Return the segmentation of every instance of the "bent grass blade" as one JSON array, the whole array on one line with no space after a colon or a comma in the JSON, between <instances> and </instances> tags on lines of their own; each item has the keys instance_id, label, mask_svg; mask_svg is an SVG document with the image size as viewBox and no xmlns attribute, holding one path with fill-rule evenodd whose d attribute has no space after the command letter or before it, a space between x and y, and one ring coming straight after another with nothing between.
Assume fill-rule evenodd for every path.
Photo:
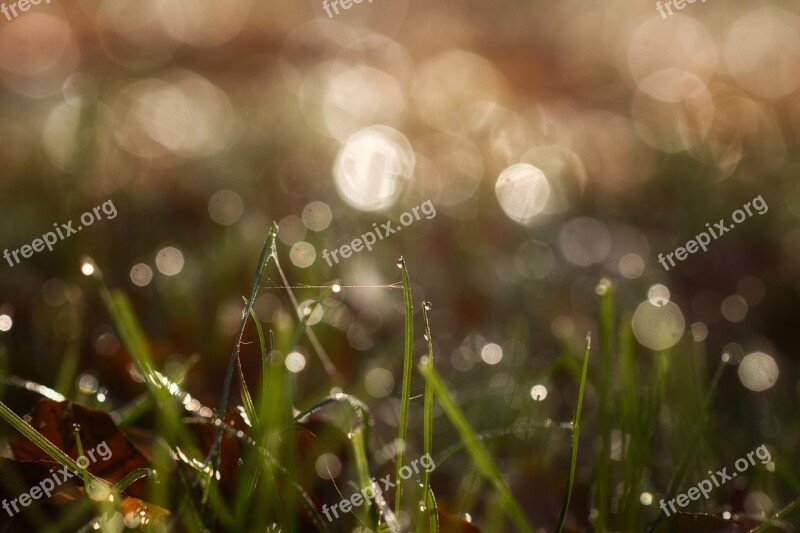
<instances>
[{"instance_id":1,"label":"bent grass blade","mask_svg":"<svg viewBox=\"0 0 800 533\"><path fill-rule=\"evenodd\" d=\"M533 533L534 529L525 516L520 506L503 480L500 473L483 444L477 437L475 432L443 383L435 369L428 365L419 365L419 371L430 385L445 412L453 425L457 430L479 471L494 487L498 494L501 506L520 532Z\"/></svg>"},{"instance_id":2,"label":"bent grass blade","mask_svg":"<svg viewBox=\"0 0 800 533\"><path fill-rule=\"evenodd\" d=\"M580 426L584 396L587 379L591 337L587 335L580 381L574 420L574 425L571 442L571 455L567 486L562 508L559 517L556 529L557 532L562 532L569 507L575 477L580 431Z\"/></svg>"}]
</instances>

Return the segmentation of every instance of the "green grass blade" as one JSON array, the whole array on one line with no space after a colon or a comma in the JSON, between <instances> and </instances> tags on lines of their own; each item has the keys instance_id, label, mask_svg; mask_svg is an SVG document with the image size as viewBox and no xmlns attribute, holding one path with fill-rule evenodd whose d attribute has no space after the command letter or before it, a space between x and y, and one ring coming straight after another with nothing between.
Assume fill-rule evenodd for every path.
<instances>
[{"instance_id":1,"label":"green grass blade","mask_svg":"<svg viewBox=\"0 0 800 533\"><path fill-rule=\"evenodd\" d=\"M405 452L407 445L406 439L407 435L408 415L411 391L411 377L413 369L413 314L412 301L408 271L404 260L401 256L397 264L401 268L404 297L405 317L405 340L403 374L401 398L401 407L399 430L399 439L402 444L399 448L397 458L397 483L395 497L395 515L399 515L403 488L400 471L404 464Z\"/></svg>"},{"instance_id":2,"label":"green grass blade","mask_svg":"<svg viewBox=\"0 0 800 533\"><path fill-rule=\"evenodd\" d=\"M596 469L593 489L594 497L594 507L599 511L594 526L601 531L609 530L610 496L610 491L613 484L611 478L610 450L611 442L611 422L613 415L612 393L614 388L612 380L613 373L612 369L614 344L614 311L613 288L610 282L604 278L598 285L598 291L601 295L600 302L600 374L597 385L597 406L599 442L596 461Z\"/></svg>"},{"instance_id":3,"label":"green grass blade","mask_svg":"<svg viewBox=\"0 0 800 533\"><path fill-rule=\"evenodd\" d=\"M135 482L144 477L149 477L153 479L157 479L157 470L150 468L139 468L129 473L114 485L114 490L118 492L122 492Z\"/></svg>"},{"instance_id":4,"label":"green grass blade","mask_svg":"<svg viewBox=\"0 0 800 533\"><path fill-rule=\"evenodd\" d=\"M237 353L236 362L236 367L240 383L240 395L245 412L251 424L257 431L258 425L258 418L255 405L245 379L240 358ZM255 316L251 305L248 314L244 317L252 316L259 330L260 341L263 349L263 331L260 330L260 324ZM247 301L244 297L245 307L248 308Z\"/></svg>"},{"instance_id":5,"label":"green grass blade","mask_svg":"<svg viewBox=\"0 0 800 533\"><path fill-rule=\"evenodd\" d=\"M270 357L263 329L259 320L253 309L250 310L250 315L255 325L259 339L259 343L262 359L261 389L259 392L261 398L263 398L268 387L271 373L270 370ZM251 420L254 428L258 427L256 421ZM255 416L259 416L257 412Z\"/></svg>"},{"instance_id":6,"label":"green grass blade","mask_svg":"<svg viewBox=\"0 0 800 533\"><path fill-rule=\"evenodd\" d=\"M571 445L571 455L567 486L563 503L556 528L557 533L563 530L569 506L575 477L580 433L580 426L584 396L588 372L588 367L591 339L590 335L587 335L586 342L577 401L574 418Z\"/></svg>"},{"instance_id":7,"label":"green grass blade","mask_svg":"<svg viewBox=\"0 0 800 533\"><path fill-rule=\"evenodd\" d=\"M353 452L353 456L360 487L364 488L371 485L368 461L367 456L365 435L363 427L357 427L350 432L350 441ZM368 517L372 504L370 499L364 499L363 512L364 517Z\"/></svg>"},{"instance_id":8,"label":"green grass blade","mask_svg":"<svg viewBox=\"0 0 800 533\"><path fill-rule=\"evenodd\" d=\"M724 361L720 361L707 394L700 414L700 418L688 442L670 483L664 499L668 501L674 497L676 491L682 482L698 449L698 445L703 432L707 428L711 410L711 405L718 389L721 377L725 369L729 365ZM658 513L657 517L648 530L649 531L654 531L664 517L664 513Z\"/></svg>"},{"instance_id":9,"label":"green grass blade","mask_svg":"<svg viewBox=\"0 0 800 533\"><path fill-rule=\"evenodd\" d=\"M771 530L773 525L778 525L778 523L792 513L800 509L800 497L792 502L759 526L755 528L751 529L749 533L765 533Z\"/></svg>"},{"instance_id":10,"label":"green grass blade","mask_svg":"<svg viewBox=\"0 0 800 533\"><path fill-rule=\"evenodd\" d=\"M532 533L534 529L528 521L518 503L504 482L497 468L483 444L476 436L474 431L457 405L434 368L428 365L419 365L419 369L425 379L431 386L443 409L458 432L479 471L494 487L498 494L499 500L503 509L513 522L518 530L528 533Z\"/></svg>"},{"instance_id":11,"label":"green grass blade","mask_svg":"<svg viewBox=\"0 0 800 533\"><path fill-rule=\"evenodd\" d=\"M245 306L237 335L232 350L224 383L218 411L220 417L224 418L227 408L231 385L236 364L239 360L239 354L242 340L249 315L258 292L262 275L269 258L273 256L278 228L277 224L273 222L269 233L266 239L257 264L250 295ZM219 460L219 453L222 437L221 429L217 428L213 444L209 453L207 461L213 465L213 469L217 471Z\"/></svg>"},{"instance_id":12,"label":"green grass blade","mask_svg":"<svg viewBox=\"0 0 800 533\"><path fill-rule=\"evenodd\" d=\"M125 294L120 291L111 292L105 284L101 270L96 266L92 275L100 296L123 345L132 359L150 394L159 407L158 413L162 421L161 428L165 433L165 438L172 447L179 443L187 452L194 452L196 448L193 439L182 423L180 409L168 386L154 368L153 359L146 337L132 309L130 302Z\"/></svg>"},{"instance_id":13,"label":"green grass blade","mask_svg":"<svg viewBox=\"0 0 800 533\"><path fill-rule=\"evenodd\" d=\"M51 457L57 462L73 471L80 472L83 471L76 462L49 440L12 411L12 410L0 400L0 416L43 451ZM85 472L88 478L106 488L110 489L110 485L105 481L88 472L88 470Z\"/></svg>"},{"instance_id":14,"label":"green grass blade","mask_svg":"<svg viewBox=\"0 0 800 533\"><path fill-rule=\"evenodd\" d=\"M432 457L434 408L433 403L434 399L433 391L430 384L426 380L423 396L423 456ZM435 504L435 498L430 487L430 469L425 469L423 473L422 492L423 501L421 502L420 511L417 518L418 530L421 530L421 525L424 520L425 515L429 515L429 524L435 524L435 528L429 528L433 531L438 531L438 515ZM434 361L432 338L428 316L428 311L431 306L429 302L423 302L422 310L428 349L428 356L421 364L433 367ZM429 504L432 500L434 504L432 509Z\"/></svg>"}]
</instances>

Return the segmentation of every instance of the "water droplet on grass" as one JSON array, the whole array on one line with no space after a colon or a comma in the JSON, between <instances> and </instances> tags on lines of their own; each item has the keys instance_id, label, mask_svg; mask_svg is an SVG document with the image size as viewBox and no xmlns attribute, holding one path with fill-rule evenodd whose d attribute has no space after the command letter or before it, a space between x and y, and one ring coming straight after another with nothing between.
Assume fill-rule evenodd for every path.
<instances>
[{"instance_id":1,"label":"water droplet on grass","mask_svg":"<svg viewBox=\"0 0 800 533\"><path fill-rule=\"evenodd\" d=\"M611 281L607 278L602 278L598 284L595 289L596 294L601 296L606 294L611 287Z\"/></svg>"},{"instance_id":2,"label":"water droplet on grass","mask_svg":"<svg viewBox=\"0 0 800 533\"><path fill-rule=\"evenodd\" d=\"M405 266L405 262L403 257L401 256L398 260L396 264L397 268L403 269Z\"/></svg>"},{"instance_id":3,"label":"water droplet on grass","mask_svg":"<svg viewBox=\"0 0 800 533\"><path fill-rule=\"evenodd\" d=\"M97 502L106 501L110 501L109 498L114 496L111 493L110 488L103 483L95 480L94 480L89 483L87 489L87 493L92 500Z\"/></svg>"},{"instance_id":4,"label":"water droplet on grass","mask_svg":"<svg viewBox=\"0 0 800 533\"><path fill-rule=\"evenodd\" d=\"M545 399L548 393L547 388L543 385L540 384L533 386L530 392L532 398L537 401L541 401Z\"/></svg>"}]
</instances>

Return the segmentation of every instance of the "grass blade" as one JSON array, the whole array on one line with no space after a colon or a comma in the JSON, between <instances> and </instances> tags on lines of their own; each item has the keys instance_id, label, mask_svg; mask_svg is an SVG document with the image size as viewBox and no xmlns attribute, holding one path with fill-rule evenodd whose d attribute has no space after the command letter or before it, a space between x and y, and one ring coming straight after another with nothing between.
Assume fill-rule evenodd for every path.
<instances>
[{"instance_id":1,"label":"grass blade","mask_svg":"<svg viewBox=\"0 0 800 533\"><path fill-rule=\"evenodd\" d=\"M116 483L114 487L115 491L122 492L139 479L146 477L157 479L157 471L151 468L139 468L127 474L123 479Z\"/></svg>"},{"instance_id":2,"label":"grass blade","mask_svg":"<svg viewBox=\"0 0 800 533\"><path fill-rule=\"evenodd\" d=\"M601 306L600 315L600 374L597 386L597 406L599 442L596 461L596 470L593 489L594 497L594 506L598 512L597 519L594 525L599 531L609 530L610 490L613 484L611 478L610 450L611 442L611 422L613 414L612 394L613 392L612 373L614 342L614 312L613 289L611 284L606 278L599 282L597 289L601 295L600 302Z\"/></svg>"},{"instance_id":3,"label":"grass blade","mask_svg":"<svg viewBox=\"0 0 800 533\"><path fill-rule=\"evenodd\" d=\"M257 265L250 296L245 306L236 339L232 351L223 387L218 413L223 419L227 407L235 365L239 360L239 354L247 320L257 295L262 275L269 258L274 255L275 241L278 229L277 225L274 221L263 247ZM218 468L219 458L219 450L222 439L222 430L217 427L213 445L209 453L207 461L211 463L215 472Z\"/></svg>"},{"instance_id":4,"label":"grass blade","mask_svg":"<svg viewBox=\"0 0 800 533\"><path fill-rule=\"evenodd\" d=\"M421 511L418 515L417 524L417 529L421 530L421 525L426 514L429 516L430 531L438 532L438 512L436 508L436 501L430 486L430 469L425 469L423 474ZM423 396L423 456L432 457L433 427L434 410L433 405L433 391L430 384L426 380ZM421 364L427 365L433 368L434 362L432 338L428 316L428 311L431 307L430 302L423 302L422 310L428 349L428 356Z\"/></svg>"},{"instance_id":5,"label":"grass blade","mask_svg":"<svg viewBox=\"0 0 800 533\"><path fill-rule=\"evenodd\" d=\"M751 529L749 533L764 533L770 530L773 525L778 525L778 522L797 510L800 509L800 498L798 498L782 509L777 513L756 528Z\"/></svg>"},{"instance_id":6,"label":"grass blade","mask_svg":"<svg viewBox=\"0 0 800 533\"><path fill-rule=\"evenodd\" d=\"M399 429L399 440L403 445L398 447L396 478L397 482L395 498L395 515L399 515L403 488L400 471L403 466L405 455L409 407L411 391L411 378L413 367L413 314L412 301L408 271L404 260L401 256L397 264L401 268L404 296L405 318L405 340L403 374L401 398L401 409Z\"/></svg>"},{"instance_id":7,"label":"grass blade","mask_svg":"<svg viewBox=\"0 0 800 533\"><path fill-rule=\"evenodd\" d=\"M664 499L668 501L673 498L677 489L680 485L689 469L691 462L698 448L698 445L703 432L707 428L712 403L717 391L721 377L728 364L723 359L719 364L711 383L710 388L707 394L700 414L700 418L688 443L673 476ZM664 517L664 513L658 513L656 519L648 529L648 531L654 531Z\"/></svg>"},{"instance_id":8,"label":"grass blade","mask_svg":"<svg viewBox=\"0 0 800 533\"><path fill-rule=\"evenodd\" d=\"M559 532L563 530L570 502L575 475L578 451L580 432L580 425L585 389L587 378L591 339L589 334L586 339L578 396L574 418L571 445L571 455L567 486L563 503L557 524L556 531Z\"/></svg>"},{"instance_id":9,"label":"grass blade","mask_svg":"<svg viewBox=\"0 0 800 533\"><path fill-rule=\"evenodd\" d=\"M106 488L110 489L110 485L105 481L84 470L70 457L48 439L27 423L15 413L4 403L0 400L0 416L32 442L51 457L57 462L75 472L84 472L88 478Z\"/></svg>"},{"instance_id":10,"label":"grass blade","mask_svg":"<svg viewBox=\"0 0 800 533\"><path fill-rule=\"evenodd\" d=\"M456 428L470 453L476 466L481 473L494 487L497 492L502 508L511 519L518 530L528 533L532 533L534 529L528 521L518 503L504 482L497 468L483 444L476 436L474 431L457 405L434 368L428 365L420 365L419 369L426 381L431 387L452 424Z\"/></svg>"}]
</instances>

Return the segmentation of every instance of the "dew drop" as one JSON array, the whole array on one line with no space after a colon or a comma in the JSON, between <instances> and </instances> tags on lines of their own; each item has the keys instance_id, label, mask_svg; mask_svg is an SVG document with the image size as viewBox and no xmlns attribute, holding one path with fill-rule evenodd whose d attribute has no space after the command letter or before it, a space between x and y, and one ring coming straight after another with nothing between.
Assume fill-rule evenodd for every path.
<instances>
[{"instance_id":1,"label":"dew drop","mask_svg":"<svg viewBox=\"0 0 800 533\"><path fill-rule=\"evenodd\" d=\"M91 499L98 502L105 501L109 501L109 497L112 496L110 488L103 483L98 481L93 481L88 485L87 492Z\"/></svg>"},{"instance_id":2,"label":"dew drop","mask_svg":"<svg viewBox=\"0 0 800 533\"><path fill-rule=\"evenodd\" d=\"M405 262L403 257L401 256L398 260L396 264L397 268L402 269L405 267Z\"/></svg>"},{"instance_id":3,"label":"dew drop","mask_svg":"<svg viewBox=\"0 0 800 533\"><path fill-rule=\"evenodd\" d=\"M548 393L547 389L544 385L538 384L533 386L530 392L531 397L537 401L541 401L546 398Z\"/></svg>"},{"instance_id":4,"label":"dew drop","mask_svg":"<svg viewBox=\"0 0 800 533\"><path fill-rule=\"evenodd\" d=\"M430 336L426 333L425 335L424 333L424 338L426 341L430 341Z\"/></svg>"},{"instance_id":5,"label":"dew drop","mask_svg":"<svg viewBox=\"0 0 800 533\"><path fill-rule=\"evenodd\" d=\"M334 284L333 286L332 284L332 290L334 293L338 293L341 292L342 287L338 284Z\"/></svg>"},{"instance_id":6,"label":"dew drop","mask_svg":"<svg viewBox=\"0 0 800 533\"><path fill-rule=\"evenodd\" d=\"M611 287L611 281L607 278L602 278L598 284L595 289L596 294L601 296L606 294Z\"/></svg>"},{"instance_id":7,"label":"dew drop","mask_svg":"<svg viewBox=\"0 0 800 533\"><path fill-rule=\"evenodd\" d=\"M423 305L425 309L425 310L429 311L432 309L432 305L430 301L425 301L424 303L423 301Z\"/></svg>"},{"instance_id":8,"label":"dew drop","mask_svg":"<svg viewBox=\"0 0 800 533\"><path fill-rule=\"evenodd\" d=\"M130 512L125 514L124 519L124 523L127 528L133 529L138 528L141 524L141 517L138 512Z\"/></svg>"},{"instance_id":9,"label":"dew drop","mask_svg":"<svg viewBox=\"0 0 800 533\"><path fill-rule=\"evenodd\" d=\"M91 276L95 271L95 264L91 259L87 258L81 265L81 272L86 276Z\"/></svg>"},{"instance_id":10,"label":"dew drop","mask_svg":"<svg viewBox=\"0 0 800 533\"><path fill-rule=\"evenodd\" d=\"M72 427L75 432L80 432L81 428L80 424L76 423L73 423Z\"/></svg>"}]
</instances>

